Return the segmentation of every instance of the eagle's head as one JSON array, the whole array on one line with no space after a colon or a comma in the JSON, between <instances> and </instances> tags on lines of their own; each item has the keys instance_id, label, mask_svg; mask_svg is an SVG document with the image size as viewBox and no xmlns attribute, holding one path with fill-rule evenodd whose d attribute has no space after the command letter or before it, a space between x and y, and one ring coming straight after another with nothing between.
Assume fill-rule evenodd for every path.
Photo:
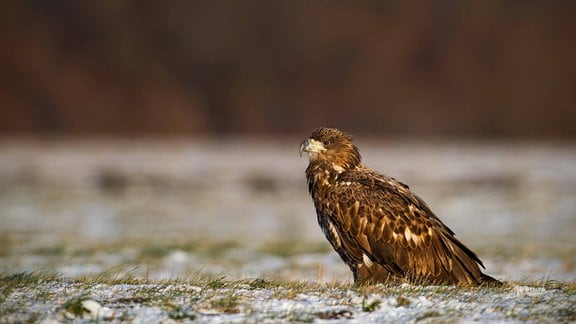
<instances>
[{"instance_id":1,"label":"eagle's head","mask_svg":"<svg viewBox=\"0 0 576 324\"><path fill-rule=\"evenodd\" d=\"M320 127L312 131L309 137L300 144L300 153L307 152L311 164L318 164L330 167L339 172L353 169L361 163L361 156L359 151L352 139L352 136L341 131L335 128Z\"/></svg>"}]
</instances>

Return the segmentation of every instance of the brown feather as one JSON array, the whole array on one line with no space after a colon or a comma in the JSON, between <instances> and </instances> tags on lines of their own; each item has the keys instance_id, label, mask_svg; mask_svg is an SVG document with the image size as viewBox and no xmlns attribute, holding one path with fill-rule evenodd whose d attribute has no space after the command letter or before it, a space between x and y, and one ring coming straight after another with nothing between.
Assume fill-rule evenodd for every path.
<instances>
[{"instance_id":1,"label":"brown feather","mask_svg":"<svg viewBox=\"0 0 576 324\"><path fill-rule=\"evenodd\" d=\"M306 170L309 191L313 199L319 223L326 237L342 259L351 269L355 282L390 282L405 281L418 283L467 285L498 284L497 280L481 272L482 263L476 254L455 238L454 234L430 209L424 201L410 191L408 186L361 164L361 156L351 136L333 128L318 128L301 145L301 150L309 153L310 163Z\"/></svg>"}]
</instances>

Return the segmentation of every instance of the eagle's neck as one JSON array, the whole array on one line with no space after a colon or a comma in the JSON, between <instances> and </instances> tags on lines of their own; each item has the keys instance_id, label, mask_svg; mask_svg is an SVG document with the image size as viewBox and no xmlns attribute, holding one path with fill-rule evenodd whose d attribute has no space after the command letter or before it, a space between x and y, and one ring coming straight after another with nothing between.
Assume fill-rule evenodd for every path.
<instances>
[{"instance_id":1,"label":"eagle's neck","mask_svg":"<svg viewBox=\"0 0 576 324\"><path fill-rule=\"evenodd\" d=\"M338 165L330 165L323 163L310 163L306 170L306 176L308 187L309 192L312 197L315 201L319 197L325 196L326 191L329 191L331 186L333 186L337 180L339 175L343 172L345 172L345 169Z\"/></svg>"},{"instance_id":2,"label":"eagle's neck","mask_svg":"<svg viewBox=\"0 0 576 324\"><path fill-rule=\"evenodd\" d=\"M338 149L329 150L320 154L314 154L310 155L310 162L306 170L306 175L309 191L318 209L318 197L327 197L327 194L331 191L333 186L337 184L339 176L343 173L357 169L362 167L360 153L357 147L351 142L349 143L339 144Z\"/></svg>"}]
</instances>

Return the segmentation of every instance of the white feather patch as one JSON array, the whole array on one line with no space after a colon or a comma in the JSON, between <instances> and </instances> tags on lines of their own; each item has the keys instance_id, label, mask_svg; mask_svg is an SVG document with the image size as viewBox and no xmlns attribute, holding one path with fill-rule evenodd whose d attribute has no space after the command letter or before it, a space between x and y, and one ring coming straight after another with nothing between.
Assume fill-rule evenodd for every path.
<instances>
[{"instance_id":1,"label":"white feather patch","mask_svg":"<svg viewBox=\"0 0 576 324\"><path fill-rule=\"evenodd\" d=\"M336 164L332 164L333 169L339 173L343 172L344 170L345 169L341 166Z\"/></svg>"},{"instance_id":2,"label":"white feather patch","mask_svg":"<svg viewBox=\"0 0 576 324\"><path fill-rule=\"evenodd\" d=\"M363 263L368 267L372 267L373 265L373 263L371 259L365 254L363 254Z\"/></svg>"},{"instance_id":3,"label":"white feather patch","mask_svg":"<svg viewBox=\"0 0 576 324\"><path fill-rule=\"evenodd\" d=\"M328 224L328 229L331 233L331 235L334 239L334 243L336 247L340 247L341 246L341 242L340 237L336 229L332 223L332 222L329 221Z\"/></svg>"},{"instance_id":4,"label":"white feather patch","mask_svg":"<svg viewBox=\"0 0 576 324\"><path fill-rule=\"evenodd\" d=\"M404 233L404 235L406 240L409 241L411 238L411 232L407 226Z\"/></svg>"},{"instance_id":5,"label":"white feather patch","mask_svg":"<svg viewBox=\"0 0 576 324\"><path fill-rule=\"evenodd\" d=\"M408 227L405 229L404 236L407 241L412 240L418 245L420 238L420 236L412 233Z\"/></svg>"}]
</instances>

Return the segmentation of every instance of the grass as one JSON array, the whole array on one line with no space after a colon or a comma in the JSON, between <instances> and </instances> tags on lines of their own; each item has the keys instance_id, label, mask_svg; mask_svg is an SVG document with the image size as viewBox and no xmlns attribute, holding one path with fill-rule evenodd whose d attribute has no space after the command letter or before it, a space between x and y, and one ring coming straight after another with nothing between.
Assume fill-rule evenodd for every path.
<instances>
[{"instance_id":1,"label":"grass","mask_svg":"<svg viewBox=\"0 0 576 324\"><path fill-rule=\"evenodd\" d=\"M245 259L233 256L242 247L233 242L216 242L209 244L193 241L180 243L168 242L158 246L143 245L139 250L134 242L80 248L76 250L57 248L37 249L37 255L50 257L96 255L113 251L134 251L132 259L125 259L130 266L111 267L105 271L84 275L71 276L53 271L41 271L0 275L0 322L23 322L50 319L65 321L71 318L95 320L84 308L82 302L92 300L114 311L115 319L128 321L142 318L141 309L155 309L160 317L150 320L155 321L170 319L179 321L208 319L217 316L227 316L228 320L253 321L280 320L285 321L311 322L317 319L360 319L375 318L385 321L449 320L460 319L478 320L478 314L489 314L493 320L533 321L576 321L576 282L561 282L546 276L538 278L525 278L516 283L526 287L527 291L515 290L513 285L502 287L463 288L447 286L390 285L374 285L356 286L345 281L322 282L286 279L286 274L272 277L237 279L238 275L229 277L208 271L195 273L184 278L151 279L146 269L135 264L153 265L169 259L173 251L182 251L201 258L204 262L224 264L227 268L244 266ZM315 255L324 252L325 245L290 244L282 243L262 245L257 255L269 255L285 259L284 270L294 267L296 273L309 265L291 261L301 254Z\"/></svg>"},{"instance_id":2,"label":"grass","mask_svg":"<svg viewBox=\"0 0 576 324\"><path fill-rule=\"evenodd\" d=\"M372 312L378 309L380 305L382 302L382 300L378 299L373 300L371 301L367 301L366 297L362 299L362 304L361 308L363 312Z\"/></svg>"},{"instance_id":3,"label":"grass","mask_svg":"<svg viewBox=\"0 0 576 324\"><path fill-rule=\"evenodd\" d=\"M79 294L81 295L72 297L65 302L62 306L63 311L75 317L82 317L85 311L83 304L84 301L89 300L89 296L86 294Z\"/></svg>"},{"instance_id":4,"label":"grass","mask_svg":"<svg viewBox=\"0 0 576 324\"><path fill-rule=\"evenodd\" d=\"M446 286L427 286L400 285L385 287L381 285L359 286L337 282L324 283L267 279L252 279L228 280L223 276L210 276L198 275L183 279L169 279L158 281L130 276L130 271L115 268L101 274L77 278L68 278L46 272L37 272L0 276L0 314L0 321L24 321L51 318L62 320L71 316L82 318L88 316L82 305L83 301L91 299L117 311L117 316L127 320L137 317L134 306L160 309L162 316L176 320L193 320L203 316L240 316L258 321L267 319L309 322L318 319L358 318L365 313L383 313L388 309L401 309L411 315L412 320L420 320L432 317L447 318L466 318L474 314L473 308L479 303L494 304L484 310L495 314L496 318L522 321L529 320L576 321L576 282L520 282L524 286L532 287L537 291L523 294L512 286L495 288L462 288ZM258 305L272 299L281 306L265 308ZM286 308L281 305L293 305Z\"/></svg>"},{"instance_id":5,"label":"grass","mask_svg":"<svg viewBox=\"0 0 576 324\"><path fill-rule=\"evenodd\" d=\"M57 247L36 249L34 254L43 257L64 258L73 257L82 259L86 256L120 253L128 266L109 267L106 271L73 276L52 271L42 271L0 275L0 322L23 322L50 319L65 321L71 318L94 320L81 303L91 299L114 311L115 319L128 321L139 319L143 321L141 309L155 309L159 317L148 320L157 321L171 319L179 321L207 319L220 316L232 320L259 322L269 320L311 322L317 319L363 319L374 318L384 321L452 320L456 319L485 320L474 316L484 315L493 320L532 321L576 321L576 283L553 280L548 274L538 278L524 278L516 283L527 287L527 291L516 291L514 286L470 288L442 286L395 285L389 286L375 285L355 286L345 280L325 282L291 280L289 273L312 269L312 279L315 264L297 263L298 254L314 255L327 252L324 244L289 244L285 242L262 245L255 254L235 254L243 248L236 242L189 242L167 242L154 246L132 242L86 246L75 249ZM202 264L221 264L227 269L258 266L260 258L269 256L286 259L282 269L287 272L269 277L243 278L236 273L229 277L201 270L184 278L153 279L148 276L148 269L171 258L173 251L182 251L199 259L185 259L187 264L200 259Z\"/></svg>"}]
</instances>

